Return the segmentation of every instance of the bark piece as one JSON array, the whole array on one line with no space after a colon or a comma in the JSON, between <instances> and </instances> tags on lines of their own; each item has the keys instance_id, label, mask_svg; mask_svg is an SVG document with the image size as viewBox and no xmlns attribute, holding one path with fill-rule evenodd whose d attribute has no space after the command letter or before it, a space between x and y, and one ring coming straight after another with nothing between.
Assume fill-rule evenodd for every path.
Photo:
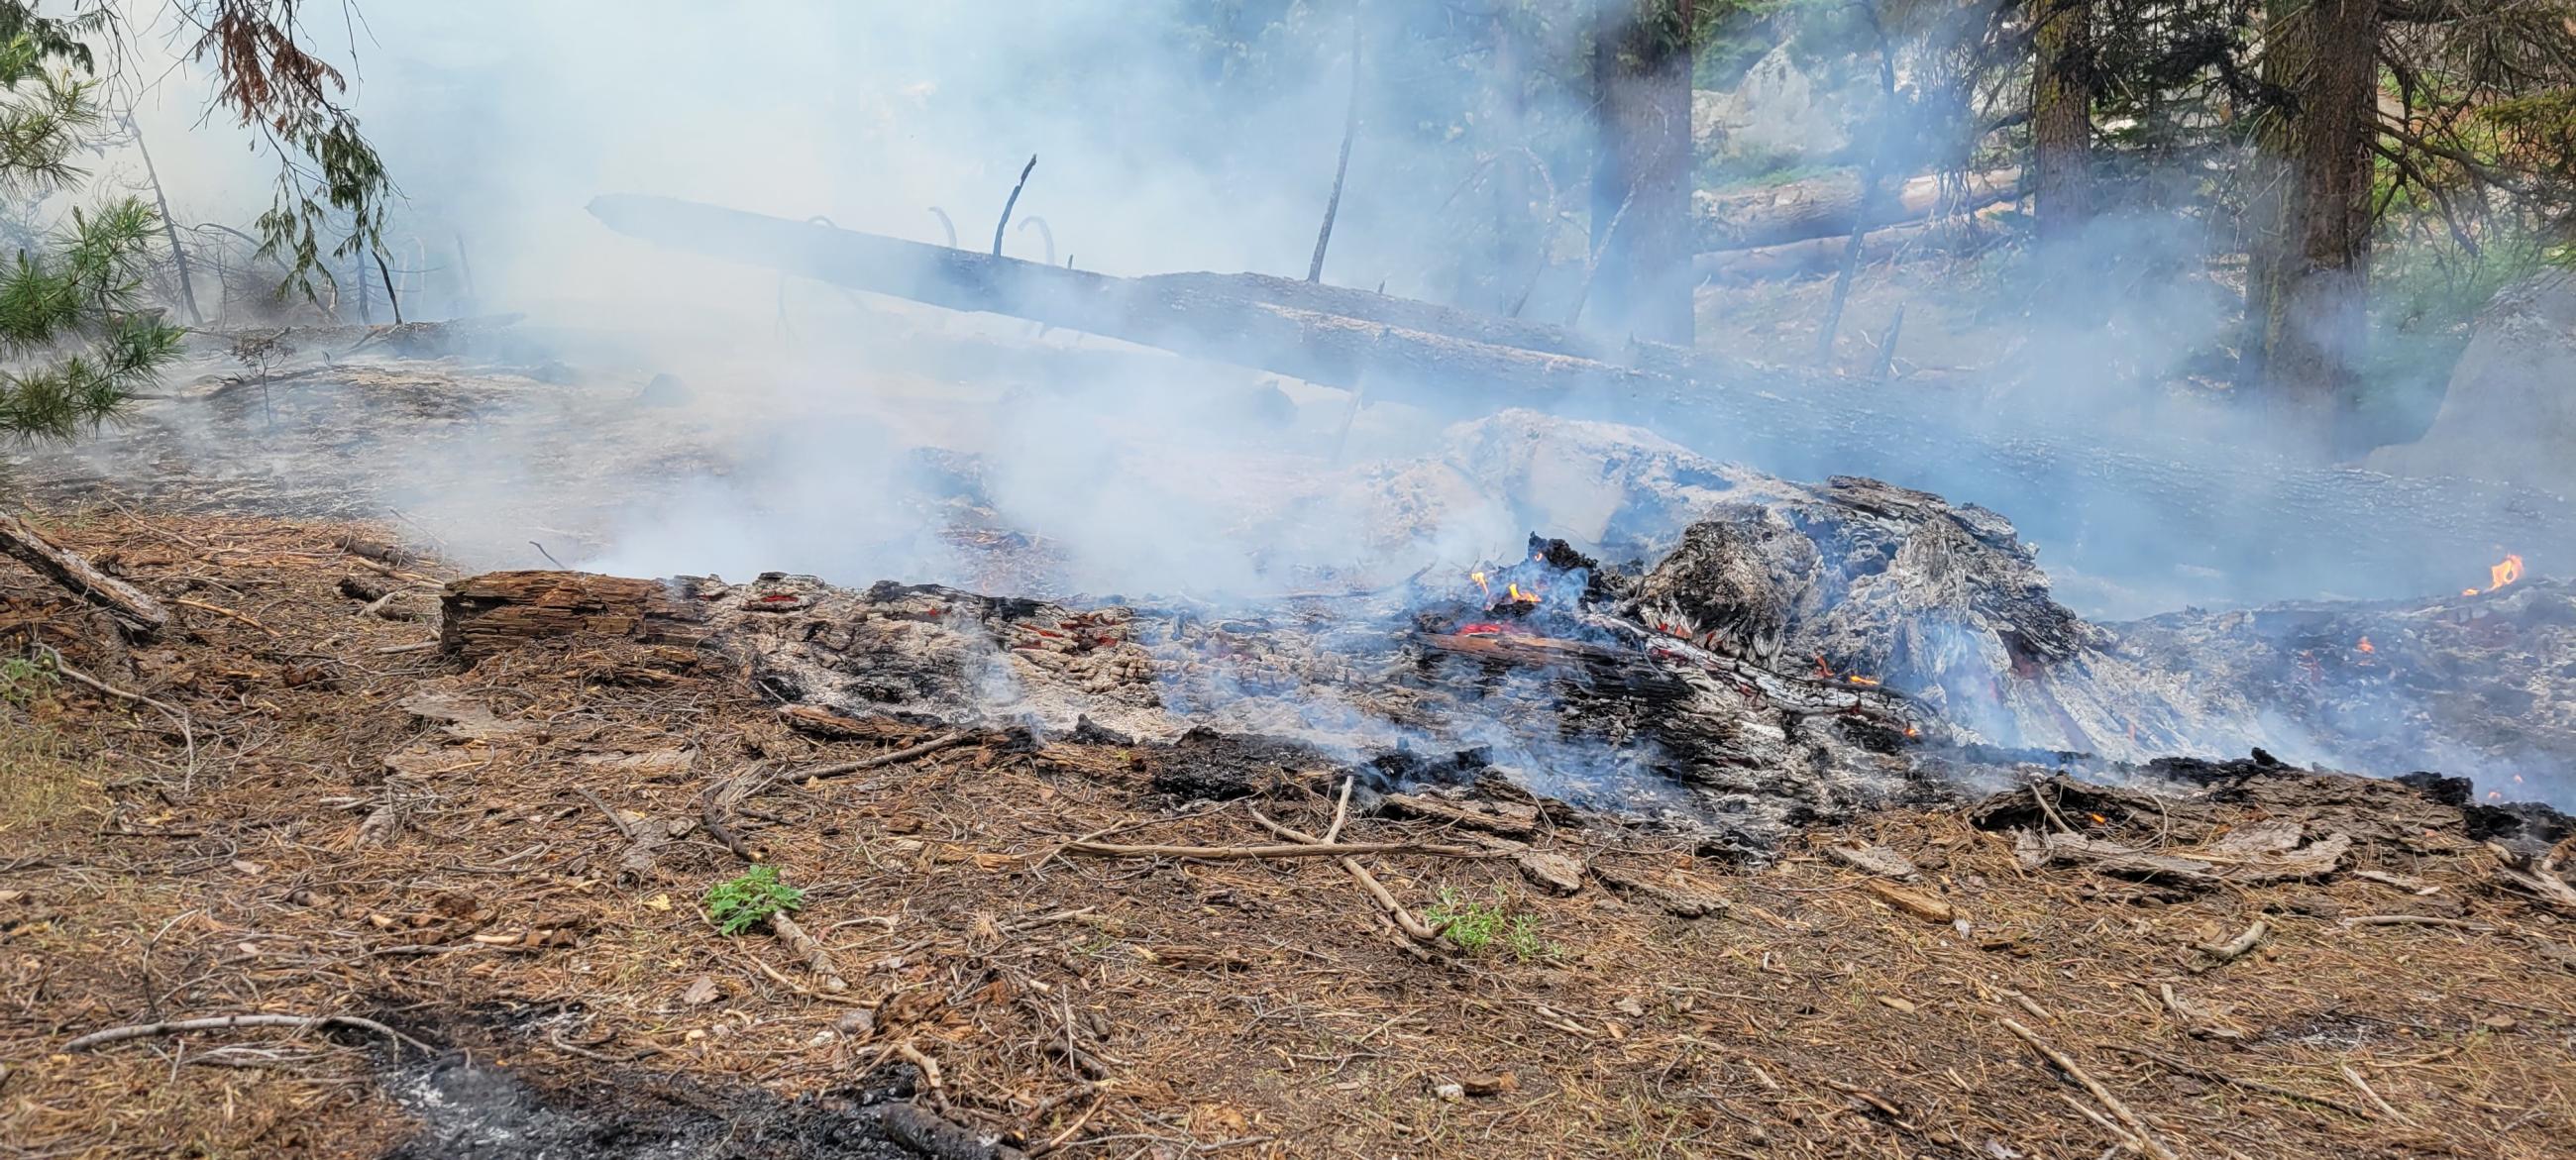
<instances>
[{"instance_id":1,"label":"bark piece","mask_svg":"<svg viewBox=\"0 0 2576 1160\"><path fill-rule=\"evenodd\" d=\"M447 584L442 601L441 649L449 658L469 664L496 653L533 643L587 638L627 640L646 643L695 644L701 639L705 615L662 582L553 571L517 571L482 574Z\"/></svg>"},{"instance_id":2,"label":"bark piece","mask_svg":"<svg viewBox=\"0 0 2576 1160\"><path fill-rule=\"evenodd\" d=\"M1532 883L1557 895L1571 895L1582 887L1583 865L1573 858L1559 854L1535 851L1524 851L1517 856L1516 863L1523 876Z\"/></svg>"},{"instance_id":3,"label":"bark piece","mask_svg":"<svg viewBox=\"0 0 2576 1160\"><path fill-rule=\"evenodd\" d=\"M1831 858L1863 873L1887 878L1910 879L1920 875L1920 869L1903 855L1882 845L1837 844L1826 848L1826 854Z\"/></svg>"},{"instance_id":4,"label":"bark piece","mask_svg":"<svg viewBox=\"0 0 2576 1160\"><path fill-rule=\"evenodd\" d=\"M1893 908L1927 922L1946 924L1953 922L1959 917L1957 910L1948 902L1932 895L1898 886L1881 879L1866 879L1863 884L1868 891Z\"/></svg>"},{"instance_id":5,"label":"bark piece","mask_svg":"<svg viewBox=\"0 0 2576 1160\"><path fill-rule=\"evenodd\" d=\"M0 513L0 549L89 603L109 611L139 637L149 638L168 624L168 613L157 600L130 584L102 572L84 558L53 545L12 514Z\"/></svg>"}]
</instances>

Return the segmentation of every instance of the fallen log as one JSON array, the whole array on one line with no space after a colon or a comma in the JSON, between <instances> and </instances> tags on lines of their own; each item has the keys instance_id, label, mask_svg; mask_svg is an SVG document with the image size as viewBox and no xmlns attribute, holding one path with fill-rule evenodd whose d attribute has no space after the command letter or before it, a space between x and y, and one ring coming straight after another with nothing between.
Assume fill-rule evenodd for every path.
<instances>
[{"instance_id":1,"label":"fallen log","mask_svg":"<svg viewBox=\"0 0 2576 1160\"><path fill-rule=\"evenodd\" d=\"M1743 285L1833 272L1842 260L1850 239L1845 234L1756 248L1702 252L1693 259L1693 275L1703 281L1729 285ZM1928 259L1978 251L1995 243L2000 236L1991 228L1964 228L1955 218L1937 221L1901 224L1871 231L1865 238L1861 261L1867 265L1907 259Z\"/></svg>"},{"instance_id":2,"label":"fallen log","mask_svg":"<svg viewBox=\"0 0 2576 1160\"><path fill-rule=\"evenodd\" d=\"M1919 176L1882 192L1863 214L1864 186L1858 174L1847 174L1743 190L1694 193L1693 209L1698 243L1703 251L1755 249L1814 239L1844 237L1865 220L1870 228L1922 220L1938 211L1967 212L2020 197L2026 188L2019 168L1967 174L1946 191L1942 175Z\"/></svg>"},{"instance_id":3,"label":"fallen log","mask_svg":"<svg viewBox=\"0 0 2576 1160\"><path fill-rule=\"evenodd\" d=\"M168 624L168 614L158 601L135 587L106 574L81 557L53 545L16 517L0 512L0 549L84 600L113 614L138 636L149 637Z\"/></svg>"},{"instance_id":4,"label":"fallen log","mask_svg":"<svg viewBox=\"0 0 2576 1160\"><path fill-rule=\"evenodd\" d=\"M2109 432L2081 417L1993 416L1976 402L1931 389L1893 391L1876 381L1705 354L1649 341L1618 342L1376 294L1249 275L1191 274L1124 279L665 198L610 194L589 206L611 228L667 245L958 310L1009 315L1353 389L1365 381L1370 399L1420 404L1447 413L1524 406L1645 424L1678 441L1792 478L1858 473L2012 511L2022 532L2090 572L2168 576L2182 563L2226 573L2239 600L2312 595L2325 575L2351 596L2393 596L2455 589L2462 561L2489 561L2495 544L2525 545L2535 571L2576 567L2576 552L2544 560L2545 545L2576 544L2576 501L2538 489L2315 466L2175 433L2129 427Z\"/></svg>"}]
</instances>

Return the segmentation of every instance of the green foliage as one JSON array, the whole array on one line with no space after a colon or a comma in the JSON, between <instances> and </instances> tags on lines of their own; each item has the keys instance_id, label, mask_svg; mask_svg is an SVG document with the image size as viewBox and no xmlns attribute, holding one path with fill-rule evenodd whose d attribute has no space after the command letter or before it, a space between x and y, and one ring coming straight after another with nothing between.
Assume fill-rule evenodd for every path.
<instances>
[{"instance_id":1,"label":"green foliage","mask_svg":"<svg viewBox=\"0 0 2576 1160\"><path fill-rule=\"evenodd\" d=\"M37 240L0 265L0 432L22 439L67 439L112 416L175 355L183 333L147 307L140 294L161 222L139 199L127 197L88 209L76 208L50 230L32 224L18 231ZM0 48L0 192L17 200L15 217L32 218L48 196L74 189L87 174L70 163L103 121L93 81L76 80L48 63L88 59L60 22L30 26L24 13L0 4L0 29L17 29Z\"/></svg>"},{"instance_id":2,"label":"green foliage","mask_svg":"<svg viewBox=\"0 0 2576 1160\"><path fill-rule=\"evenodd\" d=\"M12 657L0 661L0 700L24 708L48 696L59 686L60 678L50 655L30 657Z\"/></svg>"},{"instance_id":3,"label":"green foliage","mask_svg":"<svg viewBox=\"0 0 2576 1160\"><path fill-rule=\"evenodd\" d=\"M1507 895L1497 886L1493 903L1470 900L1454 887L1441 887L1437 903L1426 911L1425 919L1455 946L1473 955L1498 945L1523 963L1558 953L1556 947L1542 938L1537 915L1511 912Z\"/></svg>"},{"instance_id":4,"label":"green foliage","mask_svg":"<svg viewBox=\"0 0 2576 1160\"><path fill-rule=\"evenodd\" d=\"M710 917L723 934L736 935L765 922L775 915L800 909L805 898L802 891L781 882L774 866L760 865L735 878L715 885L706 892L704 902Z\"/></svg>"}]
</instances>

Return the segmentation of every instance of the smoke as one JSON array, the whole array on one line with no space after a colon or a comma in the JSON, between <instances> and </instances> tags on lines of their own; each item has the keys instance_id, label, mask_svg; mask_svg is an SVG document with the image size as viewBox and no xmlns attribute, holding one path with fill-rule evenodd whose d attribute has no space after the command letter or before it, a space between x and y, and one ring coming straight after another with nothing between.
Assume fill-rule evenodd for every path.
<instances>
[{"instance_id":1,"label":"smoke","mask_svg":"<svg viewBox=\"0 0 2576 1160\"><path fill-rule=\"evenodd\" d=\"M932 242L987 248L1015 179L1037 157L1002 252L1122 275L1205 269L1303 276L1331 187L1352 78L1350 5L1279 0L1208 6L1174 0L865 5L799 0L736 7L668 0L371 0L339 50L355 104L407 199L396 211L394 259L412 318L517 312L588 371L632 381L638 401L605 417L569 407L372 463L380 490L469 566L528 565L527 540L562 540L529 510L584 513L571 564L631 574L811 572L850 584L886 577L1000 590L1252 599L1513 558L1527 532L1630 545L1688 516L1682 504L1640 511L1638 477L1607 470L1599 438L1530 419L1461 447L1438 409L1400 406L1009 320L952 315L652 246L611 232L583 210L600 193L659 194ZM1952 276L2052 286L2000 320L1937 310L1955 292L1871 271L1910 305L1909 344L1953 325L1974 341L2012 336L1984 373L1890 384L1892 436L1787 444L1747 426L1657 427L1659 438L1789 476L1869 470L2012 515L2061 562L2059 592L2083 611L2122 616L2283 590L2389 593L2387 577L2319 575L2263 547L2290 496L2231 493L2204 520L2214 549L2198 561L2125 545L2168 499L2103 487L2088 463L1973 462L1958 447L2065 431L2180 465L2296 454L2219 389L2173 391L2234 326L2224 283L2207 275L2222 229L2195 214L2143 203L2120 208L2026 265L2000 257ZM1324 275L1331 283L1498 309L1526 294L1530 319L1563 319L1580 290L1591 135L1584 109L1585 5L1527 18L1428 1L1368 4L1358 30L1360 123ZM244 135L204 121L186 66L143 88L135 111L180 218L242 223L266 207L270 159L243 153ZM1849 126L1872 86L1820 81L1742 136L1778 142L1821 122ZM1866 164L1868 142L1918 142L1953 130L1958 110L1926 97L1895 127L1856 133L1835 159ZM595 442L688 449L597 469L556 449L567 425L599 425ZM181 43L192 33L147 5L130 22L139 45ZM1315 732L1353 729L1346 707L1309 702L1296 710ZM1807 344L1745 341L1723 354L1791 362ZM1015 537L1033 574L994 574L990 544ZM1941 82L1930 53L1909 54L1910 99ZM684 385L680 401L644 404L656 375ZM1594 417L1633 421L1620 400L1585 400ZM1531 767L1582 767L1564 753L1519 753ZM1485 411L1479 382L1457 382L1460 410ZM1861 304L1849 325L1874 335L1887 324ZM1737 319L1712 317L1720 335L1756 333ZM1730 487L1680 481L1686 500ZM316 14L325 46L344 35Z\"/></svg>"}]
</instances>

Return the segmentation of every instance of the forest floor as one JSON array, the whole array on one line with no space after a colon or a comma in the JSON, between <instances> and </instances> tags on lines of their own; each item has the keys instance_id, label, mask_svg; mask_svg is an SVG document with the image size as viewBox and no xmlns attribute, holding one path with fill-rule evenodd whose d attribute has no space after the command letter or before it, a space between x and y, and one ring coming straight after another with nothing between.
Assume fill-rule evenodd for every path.
<instances>
[{"instance_id":1,"label":"forest floor","mask_svg":"<svg viewBox=\"0 0 2576 1160\"><path fill-rule=\"evenodd\" d=\"M861 1114L896 1093L1025 1149L1072 1156L2103 1156L2569 1156L2576 1136L2576 926L2494 888L2486 849L2440 827L2355 847L2356 877L2188 892L2017 862L2009 842L1946 808L1888 813L1821 830L1758 870L1699 860L1679 841L1596 824L1539 833L1532 844L1660 890L1542 892L1505 857L1370 855L1384 886L1412 905L1496 928L1480 950L1427 955L1400 937L1334 860L1067 857L1074 838L1196 846L1274 844L1253 810L1312 833L1331 825L1335 770L1296 771L1261 801L1181 802L1154 789L1181 750L1072 743L960 745L841 778L788 782L734 811L739 839L806 894L797 916L848 982L837 992L771 934L720 935L700 899L745 866L699 823L708 789L753 762L789 769L861 759L928 736L891 726L835 742L791 730L749 686L669 649L594 644L518 650L461 671L442 660L430 621L363 615L341 580L408 585L384 611L429 616L442 572L430 561L388 569L335 548L348 524L57 509L40 524L178 606L160 641L134 646L34 576L0 573L0 634L0 694L0 1154L28 1156L903 1156ZM137 1037L74 1051L75 1037L122 1025L245 1014L362 1017L390 1030L251 1027ZM1825 854L1840 841L1884 844L1922 875L1894 889ZM1352 817L1344 841L1474 843L1437 823ZM2215 966L2207 950L2262 920L2270 932L2249 954ZM1695 895L1723 906L1700 918L1657 903ZM636 833L673 832L640 861Z\"/></svg>"}]
</instances>

